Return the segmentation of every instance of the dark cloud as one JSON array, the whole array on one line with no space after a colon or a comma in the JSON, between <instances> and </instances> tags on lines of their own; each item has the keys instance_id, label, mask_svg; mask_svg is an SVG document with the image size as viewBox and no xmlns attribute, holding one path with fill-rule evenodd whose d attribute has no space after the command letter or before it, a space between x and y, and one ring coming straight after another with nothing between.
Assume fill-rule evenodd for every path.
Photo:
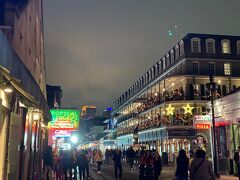
<instances>
[{"instance_id":1,"label":"dark cloud","mask_svg":"<svg viewBox=\"0 0 240 180\"><path fill-rule=\"evenodd\" d=\"M203 0L199 1L187 0L165 0L157 1L135 0L123 0L119 1L105 0L46 0L44 4L45 43L47 70L47 79L48 83L62 86L64 93L63 106L69 106L79 107L85 104L95 104L101 111L104 107L111 106L113 101L119 96L160 58L178 41L188 32L227 34L231 34L238 35L240 31L240 24L236 21L240 14L238 8L240 5L240 0L231 0L230 2L225 0ZM168 30L173 30L173 37L168 37ZM177 30L173 27L177 25Z\"/></svg>"}]
</instances>

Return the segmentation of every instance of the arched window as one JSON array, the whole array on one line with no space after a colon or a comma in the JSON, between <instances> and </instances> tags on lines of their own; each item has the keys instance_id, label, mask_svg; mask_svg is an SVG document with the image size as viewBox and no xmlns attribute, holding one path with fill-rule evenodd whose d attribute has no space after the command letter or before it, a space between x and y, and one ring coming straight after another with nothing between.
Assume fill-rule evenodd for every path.
<instances>
[{"instance_id":1,"label":"arched window","mask_svg":"<svg viewBox=\"0 0 240 180\"><path fill-rule=\"evenodd\" d=\"M200 53L201 52L200 39L198 38L192 38L191 41L191 47L192 53Z\"/></svg>"},{"instance_id":2,"label":"arched window","mask_svg":"<svg viewBox=\"0 0 240 180\"><path fill-rule=\"evenodd\" d=\"M206 40L206 52L209 53L215 53L215 40L211 38L210 38Z\"/></svg>"},{"instance_id":3,"label":"arched window","mask_svg":"<svg viewBox=\"0 0 240 180\"><path fill-rule=\"evenodd\" d=\"M222 52L224 54L230 54L231 53L230 42L229 40L225 39L224 38L221 42Z\"/></svg>"},{"instance_id":4,"label":"arched window","mask_svg":"<svg viewBox=\"0 0 240 180\"><path fill-rule=\"evenodd\" d=\"M240 40L238 40L237 43L237 54L240 55Z\"/></svg>"}]
</instances>

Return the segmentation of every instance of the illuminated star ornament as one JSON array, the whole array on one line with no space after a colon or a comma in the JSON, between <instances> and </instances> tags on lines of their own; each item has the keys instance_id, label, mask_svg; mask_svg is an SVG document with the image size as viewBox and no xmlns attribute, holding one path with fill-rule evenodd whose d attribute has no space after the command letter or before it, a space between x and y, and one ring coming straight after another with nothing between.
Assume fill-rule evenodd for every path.
<instances>
[{"instance_id":1,"label":"illuminated star ornament","mask_svg":"<svg viewBox=\"0 0 240 180\"><path fill-rule=\"evenodd\" d=\"M195 107L191 107L189 104L189 102L187 105L182 107L184 110L184 114L187 114L188 113L192 115L192 111L194 108Z\"/></svg>"},{"instance_id":2,"label":"illuminated star ornament","mask_svg":"<svg viewBox=\"0 0 240 180\"><path fill-rule=\"evenodd\" d=\"M173 115L173 110L174 112L175 107L172 107L170 103L169 105L166 109L167 113L167 115Z\"/></svg>"}]
</instances>

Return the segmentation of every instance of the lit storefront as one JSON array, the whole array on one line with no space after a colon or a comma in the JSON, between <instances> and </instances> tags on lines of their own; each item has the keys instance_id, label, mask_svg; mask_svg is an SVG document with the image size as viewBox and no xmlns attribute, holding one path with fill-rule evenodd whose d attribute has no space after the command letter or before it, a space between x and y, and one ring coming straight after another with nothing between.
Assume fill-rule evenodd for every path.
<instances>
[{"instance_id":1,"label":"lit storefront","mask_svg":"<svg viewBox=\"0 0 240 180\"><path fill-rule=\"evenodd\" d=\"M226 96L217 100L216 99L214 103L215 115L216 128L217 146L217 151L219 160L221 161L225 160L227 165L226 169L227 168L233 171L234 167L233 159L234 153L237 149L237 148L240 143L240 92L236 92L236 93Z\"/></svg>"},{"instance_id":2,"label":"lit storefront","mask_svg":"<svg viewBox=\"0 0 240 180\"><path fill-rule=\"evenodd\" d=\"M1 148L0 163L0 178L5 179L17 179L17 177L21 177L23 179L36 179L41 176L42 166L42 152L47 141L46 138L46 131L45 126L50 119L50 114L44 93L36 81L23 62L13 49L2 33L0 33L0 42L1 46L0 51L1 56L0 65L0 144Z\"/></svg>"},{"instance_id":3,"label":"lit storefront","mask_svg":"<svg viewBox=\"0 0 240 180\"><path fill-rule=\"evenodd\" d=\"M71 137L72 133L78 129L79 124L80 114L78 110L64 109L53 109L51 110L50 110L52 117L52 122L51 120L48 124L49 132L49 137L48 144L52 146L57 149L59 148L58 143L59 140ZM63 144L64 146L66 145L64 144Z\"/></svg>"}]
</instances>

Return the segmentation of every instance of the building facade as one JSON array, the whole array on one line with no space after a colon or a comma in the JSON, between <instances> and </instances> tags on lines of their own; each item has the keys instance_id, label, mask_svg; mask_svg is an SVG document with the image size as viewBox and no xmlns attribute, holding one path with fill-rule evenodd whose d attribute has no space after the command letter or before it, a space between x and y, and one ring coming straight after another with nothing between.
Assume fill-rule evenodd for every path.
<instances>
[{"instance_id":1,"label":"building facade","mask_svg":"<svg viewBox=\"0 0 240 180\"><path fill-rule=\"evenodd\" d=\"M81 119L84 120L88 120L93 119L96 115L96 110L97 112L96 107L97 106L86 106L86 105L82 107L81 115Z\"/></svg>"},{"instance_id":2,"label":"building facade","mask_svg":"<svg viewBox=\"0 0 240 180\"><path fill-rule=\"evenodd\" d=\"M42 0L32 0L28 1L22 0L15 1L9 0L4 0L0 2L0 92L0 142L2 148L0 158L0 179L9 179L13 180L18 179L36 179L41 176L42 164L41 154L46 140L45 135L46 134L45 125L50 119L50 115L46 100L45 64L44 54L43 39Z\"/></svg>"},{"instance_id":3,"label":"building facade","mask_svg":"<svg viewBox=\"0 0 240 180\"><path fill-rule=\"evenodd\" d=\"M168 52L141 77L114 102L114 108L112 116L117 116L117 143L119 147L124 148L137 144L156 149L161 153L167 153L169 161L174 161L177 154L180 149L184 149L188 152L192 152L198 148L205 149L211 157L210 149L210 145L211 134L210 127L203 124L196 125L196 119L205 119L205 115L209 114L209 109L207 105L210 99L210 80L209 76L213 75L217 87L214 93L214 98L219 98L230 93L240 86L240 36L213 35L207 34L196 34L190 33L184 37Z\"/></svg>"}]
</instances>

